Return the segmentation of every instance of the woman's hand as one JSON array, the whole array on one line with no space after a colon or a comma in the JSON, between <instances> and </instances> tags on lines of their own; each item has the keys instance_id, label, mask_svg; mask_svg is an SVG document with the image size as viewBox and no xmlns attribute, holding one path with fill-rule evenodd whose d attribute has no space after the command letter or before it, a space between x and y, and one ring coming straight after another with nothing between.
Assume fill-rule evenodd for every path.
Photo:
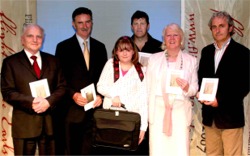
<instances>
[{"instance_id":1,"label":"woman's hand","mask_svg":"<svg viewBox=\"0 0 250 156\"><path fill-rule=\"evenodd\" d=\"M112 106L117 107L121 107L121 104L119 96L117 96L113 98L112 101Z\"/></svg>"},{"instance_id":2,"label":"woman's hand","mask_svg":"<svg viewBox=\"0 0 250 156\"><path fill-rule=\"evenodd\" d=\"M184 80L186 79L176 78L176 81L177 83L183 91L188 92L189 86L189 85L188 81Z\"/></svg>"},{"instance_id":3,"label":"woman's hand","mask_svg":"<svg viewBox=\"0 0 250 156\"><path fill-rule=\"evenodd\" d=\"M140 131L139 137L139 141L138 144L139 144L143 141L145 133L145 131Z\"/></svg>"},{"instance_id":4,"label":"woman's hand","mask_svg":"<svg viewBox=\"0 0 250 156\"><path fill-rule=\"evenodd\" d=\"M93 108L98 107L102 104L102 97L100 95L96 95L96 100L95 100Z\"/></svg>"}]
</instances>

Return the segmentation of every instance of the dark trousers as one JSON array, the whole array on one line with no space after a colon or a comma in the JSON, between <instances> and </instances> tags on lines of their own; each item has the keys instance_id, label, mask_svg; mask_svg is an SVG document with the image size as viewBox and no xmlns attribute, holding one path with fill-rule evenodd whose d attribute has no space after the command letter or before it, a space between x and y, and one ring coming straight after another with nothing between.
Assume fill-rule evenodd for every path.
<instances>
[{"instance_id":1,"label":"dark trousers","mask_svg":"<svg viewBox=\"0 0 250 156\"><path fill-rule=\"evenodd\" d=\"M62 105L58 106L53 110L52 115L53 122L53 126L55 141L55 149L56 155L65 155L66 153L66 146L65 129L65 120L67 112L69 109L69 105L68 107L67 103L62 103Z\"/></svg>"},{"instance_id":2,"label":"dark trousers","mask_svg":"<svg viewBox=\"0 0 250 156\"><path fill-rule=\"evenodd\" d=\"M92 146L92 126L91 121L87 122L75 123L70 122L66 122L66 150L68 155L89 155L91 154Z\"/></svg>"},{"instance_id":3,"label":"dark trousers","mask_svg":"<svg viewBox=\"0 0 250 156\"><path fill-rule=\"evenodd\" d=\"M54 139L52 136L48 136L44 134L43 135L35 138L24 138L26 139L13 138L14 150L14 154L17 155L35 155L36 150L37 146L38 148L39 155L55 155L55 150Z\"/></svg>"},{"instance_id":4,"label":"dark trousers","mask_svg":"<svg viewBox=\"0 0 250 156\"><path fill-rule=\"evenodd\" d=\"M147 155L149 155L149 129L148 127L146 133L145 131L145 135L144 139L138 147L137 152L136 150L136 155L144 155L142 156Z\"/></svg>"}]
</instances>

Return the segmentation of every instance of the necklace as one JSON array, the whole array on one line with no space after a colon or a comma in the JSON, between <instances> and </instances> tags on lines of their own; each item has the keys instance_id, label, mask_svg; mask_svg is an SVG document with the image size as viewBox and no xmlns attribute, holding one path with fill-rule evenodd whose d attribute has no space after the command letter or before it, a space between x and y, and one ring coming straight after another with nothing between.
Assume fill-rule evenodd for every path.
<instances>
[{"instance_id":1,"label":"necklace","mask_svg":"<svg viewBox=\"0 0 250 156\"><path fill-rule=\"evenodd\" d=\"M169 61L168 58L169 60L169 55L166 49L165 51L165 55L167 62L168 68L169 66ZM183 59L181 54L181 59L180 70L182 70L183 66ZM178 55L177 54L177 56L178 56Z\"/></svg>"}]
</instances>

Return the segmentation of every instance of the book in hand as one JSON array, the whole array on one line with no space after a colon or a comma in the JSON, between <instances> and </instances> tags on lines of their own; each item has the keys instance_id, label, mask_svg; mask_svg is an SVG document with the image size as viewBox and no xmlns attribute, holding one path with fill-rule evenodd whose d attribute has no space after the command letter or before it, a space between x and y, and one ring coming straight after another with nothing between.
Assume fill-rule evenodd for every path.
<instances>
[{"instance_id":1,"label":"book in hand","mask_svg":"<svg viewBox=\"0 0 250 156\"><path fill-rule=\"evenodd\" d=\"M182 90L178 84L177 85L176 79L178 78L182 78L183 80L184 76L184 71L182 70L169 69L168 71L166 83L166 91L167 93L178 94L182 94Z\"/></svg>"},{"instance_id":2,"label":"book in hand","mask_svg":"<svg viewBox=\"0 0 250 156\"><path fill-rule=\"evenodd\" d=\"M96 93L95 88L93 83L88 86L82 89L81 90L81 95L88 100L88 102L84 107L85 111L89 110L89 109L93 108L95 100L96 100Z\"/></svg>"},{"instance_id":3,"label":"book in hand","mask_svg":"<svg viewBox=\"0 0 250 156\"><path fill-rule=\"evenodd\" d=\"M41 80L30 82L29 84L32 96L33 97L41 97L45 98L49 96L50 96L50 92L47 79L41 79Z\"/></svg>"},{"instance_id":4,"label":"book in hand","mask_svg":"<svg viewBox=\"0 0 250 156\"><path fill-rule=\"evenodd\" d=\"M219 79L217 78L203 78L202 81L198 100L201 101L214 101L217 91Z\"/></svg>"},{"instance_id":5,"label":"book in hand","mask_svg":"<svg viewBox=\"0 0 250 156\"><path fill-rule=\"evenodd\" d=\"M149 58L152 54L144 52L139 52L139 61L142 65L142 66L146 67L148 63L148 60Z\"/></svg>"}]
</instances>

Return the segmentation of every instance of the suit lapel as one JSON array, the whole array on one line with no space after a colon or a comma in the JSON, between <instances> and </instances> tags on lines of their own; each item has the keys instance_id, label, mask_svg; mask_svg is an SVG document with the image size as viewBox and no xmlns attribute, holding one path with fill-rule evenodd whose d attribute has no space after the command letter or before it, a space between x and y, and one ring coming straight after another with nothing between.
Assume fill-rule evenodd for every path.
<instances>
[{"instance_id":1,"label":"suit lapel","mask_svg":"<svg viewBox=\"0 0 250 156\"><path fill-rule=\"evenodd\" d=\"M89 40L90 40L90 50L89 49L90 54L89 65L89 72L93 67L92 63L95 61L93 59L95 58L94 54L95 56L95 51L93 49L95 48L91 48L92 47L94 46L93 40L90 36Z\"/></svg>"},{"instance_id":2,"label":"suit lapel","mask_svg":"<svg viewBox=\"0 0 250 156\"><path fill-rule=\"evenodd\" d=\"M208 51L208 53L207 57L210 57L208 58L204 58L207 60L212 60L209 62L207 62L207 66L211 66L207 68L212 70L208 70L213 73L210 74L215 74L215 62L214 57L215 53L215 49L214 45L211 45L211 47ZM208 72L207 70L206 72Z\"/></svg>"},{"instance_id":3,"label":"suit lapel","mask_svg":"<svg viewBox=\"0 0 250 156\"><path fill-rule=\"evenodd\" d=\"M21 54L19 60L24 66L24 67L28 69L28 71L30 71L36 78L36 74L31 63L30 63L29 59L25 53L24 50L19 53Z\"/></svg>"},{"instance_id":4,"label":"suit lapel","mask_svg":"<svg viewBox=\"0 0 250 156\"><path fill-rule=\"evenodd\" d=\"M48 60L46 56L45 54L44 56L44 53L40 51L41 58L42 62L41 75L40 77L42 77L44 73L44 72L46 69L48 65Z\"/></svg>"},{"instance_id":5,"label":"suit lapel","mask_svg":"<svg viewBox=\"0 0 250 156\"><path fill-rule=\"evenodd\" d=\"M88 71L89 71L90 76L92 72L90 72L96 69L94 69L95 65L92 64L97 63L97 61L95 61L95 58L99 57L97 56L96 56L98 51L95 51L96 48L92 48L96 46L95 42L91 37L89 38L90 42L90 53L89 66L89 70L87 70L87 67L86 70Z\"/></svg>"},{"instance_id":6,"label":"suit lapel","mask_svg":"<svg viewBox=\"0 0 250 156\"><path fill-rule=\"evenodd\" d=\"M223 71L224 66L226 66L231 63L227 60L235 60L233 59L229 59L227 58L231 56L230 55L234 46L233 46L235 41L232 39L231 40L227 48L226 48L224 53L218 65L218 67L216 73L216 74L221 71Z\"/></svg>"}]
</instances>

